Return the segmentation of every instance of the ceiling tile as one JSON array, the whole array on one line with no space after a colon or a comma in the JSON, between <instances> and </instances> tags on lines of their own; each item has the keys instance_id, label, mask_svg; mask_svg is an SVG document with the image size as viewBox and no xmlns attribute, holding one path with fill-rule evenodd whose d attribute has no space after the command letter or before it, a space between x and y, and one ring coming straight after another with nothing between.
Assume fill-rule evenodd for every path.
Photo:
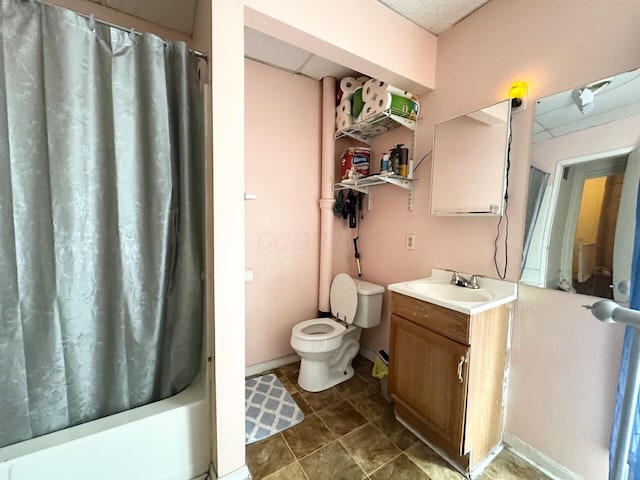
<instances>
[{"instance_id":1,"label":"ceiling tile","mask_svg":"<svg viewBox=\"0 0 640 480\"><path fill-rule=\"evenodd\" d=\"M341 79L347 76L351 76L355 75L358 76L360 75L344 66L337 64L314 54L305 65L301 68L300 73L315 79L319 80L326 76L330 76Z\"/></svg>"},{"instance_id":2,"label":"ceiling tile","mask_svg":"<svg viewBox=\"0 0 640 480\"><path fill-rule=\"evenodd\" d=\"M490 0L378 0L382 3L401 15L436 35L447 29L489 1Z\"/></svg>"},{"instance_id":3,"label":"ceiling tile","mask_svg":"<svg viewBox=\"0 0 640 480\"><path fill-rule=\"evenodd\" d=\"M270 36L249 28L245 26L245 56L248 58L258 60L264 63L280 67L293 72L298 72L300 67L304 65L310 57L310 53Z\"/></svg>"},{"instance_id":4,"label":"ceiling tile","mask_svg":"<svg viewBox=\"0 0 640 480\"><path fill-rule=\"evenodd\" d=\"M612 77L611 83L596 93L594 98L592 111L584 114L580 111L575 102L572 95L573 90L569 90L540 99L536 102L535 113L535 125L541 127L536 133L547 132L555 137L588 128L622 118L637 114L640 110L640 70L626 72ZM538 135L534 138L534 142L543 137Z\"/></svg>"},{"instance_id":5,"label":"ceiling tile","mask_svg":"<svg viewBox=\"0 0 640 480\"><path fill-rule=\"evenodd\" d=\"M138 0L134 1L128 0L103 0L95 3L101 3L109 7L151 22L157 25L175 30L192 36L196 9L198 0Z\"/></svg>"}]
</instances>

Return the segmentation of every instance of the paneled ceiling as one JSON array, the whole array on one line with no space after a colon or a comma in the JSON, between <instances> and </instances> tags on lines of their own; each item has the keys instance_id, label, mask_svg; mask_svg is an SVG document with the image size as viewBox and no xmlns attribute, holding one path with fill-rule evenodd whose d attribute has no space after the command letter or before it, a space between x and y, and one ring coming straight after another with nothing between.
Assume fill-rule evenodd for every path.
<instances>
[{"instance_id":1,"label":"paneled ceiling","mask_svg":"<svg viewBox=\"0 0 640 480\"><path fill-rule=\"evenodd\" d=\"M251 29L245 29L245 55L249 58L296 73L300 73L316 79L329 75L339 78L354 73L347 68ZM392 10L437 36L490 0L377 0ZM90 0L97 3L151 22L157 25L192 36L198 0Z\"/></svg>"},{"instance_id":2,"label":"paneled ceiling","mask_svg":"<svg viewBox=\"0 0 640 480\"><path fill-rule=\"evenodd\" d=\"M640 113L640 69L619 74L608 79L609 83L594 94L592 110L586 113L582 113L575 100L573 90L562 92L539 100L536 105L533 138L534 143L589 128Z\"/></svg>"},{"instance_id":3,"label":"paneled ceiling","mask_svg":"<svg viewBox=\"0 0 640 480\"><path fill-rule=\"evenodd\" d=\"M489 1L490 0L378 0L389 8L434 34L438 35ZM192 35L197 4L198 0L90 0L92 1L146 20L161 26L187 34Z\"/></svg>"},{"instance_id":4,"label":"paneled ceiling","mask_svg":"<svg viewBox=\"0 0 640 480\"><path fill-rule=\"evenodd\" d=\"M489 1L490 0L377 0L416 24L436 35L440 34L458 22Z\"/></svg>"}]
</instances>

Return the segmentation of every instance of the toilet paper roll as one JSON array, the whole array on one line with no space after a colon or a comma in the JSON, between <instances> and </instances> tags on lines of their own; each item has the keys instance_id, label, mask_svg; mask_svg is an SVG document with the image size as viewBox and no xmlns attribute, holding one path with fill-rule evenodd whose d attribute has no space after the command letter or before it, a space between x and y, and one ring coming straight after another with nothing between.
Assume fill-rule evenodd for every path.
<instances>
[{"instance_id":1,"label":"toilet paper roll","mask_svg":"<svg viewBox=\"0 0 640 480\"><path fill-rule=\"evenodd\" d=\"M393 86L381 80L371 79L363 85L363 98L365 102L377 100L379 97L383 97L387 93L389 93L416 101L418 100L418 96L412 93Z\"/></svg>"},{"instance_id":2,"label":"toilet paper roll","mask_svg":"<svg viewBox=\"0 0 640 480\"><path fill-rule=\"evenodd\" d=\"M351 99L350 98L348 99L343 99L335 110L339 113L351 115L352 111Z\"/></svg>"},{"instance_id":3,"label":"toilet paper roll","mask_svg":"<svg viewBox=\"0 0 640 480\"><path fill-rule=\"evenodd\" d=\"M356 78L357 82L359 82L361 86L365 83L370 80L370 77L364 76L360 76Z\"/></svg>"},{"instance_id":4,"label":"toilet paper roll","mask_svg":"<svg viewBox=\"0 0 640 480\"><path fill-rule=\"evenodd\" d=\"M353 117L349 114L338 114L336 118L336 131L341 131L353 125Z\"/></svg>"},{"instance_id":5,"label":"toilet paper roll","mask_svg":"<svg viewBox=\"0 0 640 480\"><path fill-rule=\"evenodd\" d=\"M381 92L384 92L384 88L387 84L384 82L375 79L371 79L364 83L363 88L362 97L365 103L374 100L379 96Z\"/></svg>"},{"instance_id":6,"label":"toilet paper roll","mask_svg":"<svg viewBox=\"0 0 640 480\"><path fill-rule=\"evenodd\" d=\"M375 102L366 102L363 107L363 109L360 115L359 120L361 121L365 121L369 119L378 113L379 113Z\"/></svg>"},{"instance_id":7,"label":"toilet paper roll","mask_svg":"<svg viewBox=\"0 0 640 480\"><path fill-rule=\"evenodd\" d=\"M358 80L352 77L344 77L340 82L340 89L343 93L343 99L345 95L353 94L356 88L362 85L358 81Z\"/></svg>"},{"instance_id":8,"label":"toilet paper roll","mask_svg":"<svg viewBox=\"0 0 640 480\"><path fill-rule=\"evenodd\" d=\"M390 85L388 85L385 92L389 93L415 101L417 101L419 97L415 94Z\"/></svg>"},{"instance_id":9,"label":"toilet paper roll","mask_svg":"<svg viewBox=\"0 0 640 480\"><path fill-rule=\"evenodd\" d=\"M388 111L393 114L412 119L416 119L419 113L419 104L411 99L390 93L386 93L386 94L378 96L376 100L366 102L363 111L363 119L368 119L382 112Z\"/></svg>"}]
</instances>

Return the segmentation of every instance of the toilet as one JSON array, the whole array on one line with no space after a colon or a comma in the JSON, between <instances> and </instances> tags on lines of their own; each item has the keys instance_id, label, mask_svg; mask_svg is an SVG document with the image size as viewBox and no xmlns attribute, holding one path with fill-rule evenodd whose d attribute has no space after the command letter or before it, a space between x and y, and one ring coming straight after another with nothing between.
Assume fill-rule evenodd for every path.
<instances>
[{"instance_id":1,"label":"toilet","mask_svg":"<svg viewBox=\"0 0 640 480\"><path fill-rule=\"evenodd\" d=\"M359 340L362 328L371 328L380 324L384 287L363 281L355 280L345 273L340 273L333 280L330 291L331 318L316 318L300 322L293 327L291 337L291 345L301 359L298 381L299 386L306 391L319 392L330 388L353 377L354 371L351 362L358 353L360 348Z\"/></svg>"}]
</instances>

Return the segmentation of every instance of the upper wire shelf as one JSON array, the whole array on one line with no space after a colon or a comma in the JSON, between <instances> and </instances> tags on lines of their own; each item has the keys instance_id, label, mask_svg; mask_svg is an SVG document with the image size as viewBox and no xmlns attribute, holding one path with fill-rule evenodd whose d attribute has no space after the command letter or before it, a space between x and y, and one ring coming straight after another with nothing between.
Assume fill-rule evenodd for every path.
<instances>
[{"instance_id":1,"label":"upper wire shelf","mask_svg":"<svg viewBox=\"0 0 640 480\"><path fill-rule=\"evenodd\" d=\"M335 135L336 139L347 137L353 138L360 141L368 144L370 139L385 132L398 127L403 126L413 131L416 130L417 121L394 114L389 111L385 111L377 114L369 119L365 120L339 131Z\"/></svg>"}]
</instances>

